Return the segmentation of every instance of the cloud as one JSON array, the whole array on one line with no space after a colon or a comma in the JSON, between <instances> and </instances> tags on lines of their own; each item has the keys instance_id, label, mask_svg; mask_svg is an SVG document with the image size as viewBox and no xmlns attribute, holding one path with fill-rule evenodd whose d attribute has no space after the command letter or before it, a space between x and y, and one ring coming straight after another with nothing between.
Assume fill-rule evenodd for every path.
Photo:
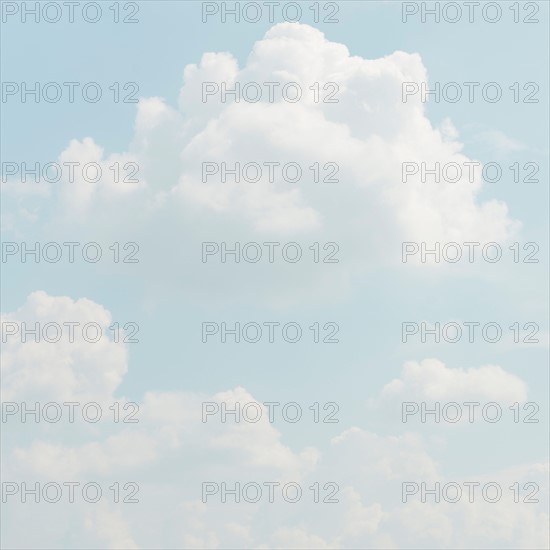
<instances>
[{"instance_id":1,"label":"cloud","mask_svg":"<svg viewBox=\"0 0 550 550\"><path fill-rule=\"evenodd\" d=\"M404 364L400 377L393 380L384 386L379 397L380 400L395 400L456 401L460 402L472 400L493 401L511 404L515 402L522 402L527 400L527 384L519 378L507 372L498 365L487 365L479 367L461 368L450 368L437 359L426 359L420 362L409 361Z\"/></svg>"},{"instance_id":2,"label":"cloud","mask_svg":"<svg viewBox=\"0 0 550 550\"><path fill-rule=\"evenodd\" d=\"M45 208L33 203L33 189L11 182L3 189L9 206L17 205L7 227L26 240L70 234L76 239L115 234L147 245L141 274L174 301L173 284L195 300L241 299L243 291L255 304L266 302L283 307L341 295L372 266L399 263L400 240L507 240L520 229L501 200L480 201L481 181L425 186L417 177L401 183L401 161L468 162L451 120L433 128L420 101L401 102L402 81L426 81L426 69L419 54L399 52L374 60L360 58L305 24L277 24L256 44L242 68L230 52L206 53L199 62L185 68L177 107L156 96L139 100L132 139L126 152L109 154L91 137L71 141L58 158L64 162L99 163L106 178L94 184L82 180L41 187L34 198L51 197ZM148 390L140 401L138 426L102 422L93 426L40 425L3 429L3 479L94 479L108 486L114 481L134 480L140 484L140 505L100 507L91 513L86 506L10 506L14 519L2 534L7 545L36 546L36 532L41 533L40 545L79 544L115 548L159 547L382 548L544 547L548 544L546 504L519 507L514 502L437 505L400 502L402 480L449 481L450 475L429 449L429 442L416 432L390 436L348 425L324 445L290 444L282 432L264 418L258 423L203 423L201 402L257 402L245 388L238 386L213 395L175 389L167 391ZM2 358L3 398L10 400L65 400L96 401L106 405L115 400L128 369L128 350L108 337L93 345L78 335L75 342L37 343L9 339ZM495 365L453 370L436 359L406 362L401 376L385 386L377 400L381 403L403 398L525 400L526 383ZM200 264L201 240L252 241L279 239L346 243L341 263L329 272L316 265L232 266ZM107 335L113 315L99 303L36 291L21 308L1 318L8 322L97 322ZM217 499L201 503L201 481L300 483L305 494L299 503L224 503ZM252 82L299 83L305 94L304 102L203 102L200 91L204 80L234 84ZM201 181L204 162L298 162L304 169L304 180L297 185L280 180L270 183L265 172L258 182ZM537 463L492 473L467 472L478 479L498 479L507 488L513 481L545 483L548 465ZM310 167L313 163L338 162L338 183L313 183ZM110 165L139 163L139 184L115 183ZM339 103L314 102L310 85L337 82ZM338 484L338 503L313 502L312 485ZM24 529L37 517L34 530Z\"/></svg>"},{"instance_id":3,"label":"cloud","mask_svg":"<svg viewBox=\"0 0 550 550\"><path fill-rule=\"evenodd\" d=\"M521 229L518 221L511 219L504 201L479 199L482 183L478 172L473 183L464 178L453 184L426 185L417 174L402 183L401 162L468 162L451 121L447 118L439 129L432 126L418 97L403 104L400 94L403 81L426 81L427 71L419 54L398 51L374 60L352 55L344 45L327 40L323 33L307 25L284 23L273 26L255 45L242 68L230 52L209 52L185 68L177 107L158 96L140 99L129 151L107 155L93 137L72 141L60 156L61 161L100 163L105 178L97 183L63 181L50 187L51 200L36 205L28 194L14 195L14 182L4 187L6 208L22 214L9 219L8 230L27 239L61 237L68 231L81 241L115 233L148 251L147 281L157 281L161 289L179 289L195 300L253 299L281 309L299 303L342 300L373 265L399 265L402 241L508 242ZM229 265L221 278L218 263L214 272L199 260L203 241L248 242L301 242L306 256L312 243L343 242L340 263L322 271L308 256L298 264L254 265ZM203 82L243 86L256 81L263 90L262 100L255 103L201 96ZM221 181L220 173L203 181L203 162L227 163L228 168L253 162L263 167L258 181ZM275 82L278 90L295 81L303 92L303 99L293 104L276 95L270 103L264 82ZM138 183L114 182L112 163L139 165ZM319 163L321 181L333 170L324 171L326 163L338 164L337 183L314 182L314 163ZM283 180L281 167L294 162L302 169L302 179L296 183ZM279 163L273 182L264 163ZM337 103L322 102L334 90L333 82ZM315 82L319 84L320 101L314 101Z\"/></svg>"},{"instance_id":4,"label":"cloud","mask_svg":"<svg viewBox=\"0 0 550 550\"><path fill-rule=\"evenodd\" d=\"M527 146L515 139L511 138L501 131L495 130L488 130L477 133L474 137L473 141L482 144L495 153L504 154L504 155L526 150Z\"/></svg>"},{"instance_id":5,"label":"cloud","mask_svg":"<svg viewBox=\"0 0 550 550\"><path fill-rule=\"evenodd\" d=\"M35 291L28 296L24 305L15 312L3 314L1 318L3 335L6 341L2 347L2 400L7 401L31 401L47 395L50 400L65 401L75 400L82 402L112 400L113 393L127 371L127 344L113 342L113 333L109 328L112 324L112 316L104 307L86 298L74 300L65 296L51 296L43 291ZM28 331L39 330L38 340ZM11 330L18 331L13 335L8 334L8 323ZM64 323L73 323L74 335L70 334L71 326ZM44 333L49 340L44 341Z\"/></svg>"},{"instance_id":6,"label":"cloud","mask_svg":"<svg viewBox=\"0 0 550 550\"><path fill-rule=\"evenodd\" d=\"M105 508L99 510L87 520L86 525L91 531L97 534L99 538L105 541L109 550L123 549L132 550L140 548L132 538L129 528L119 512Z\"/></svg>"}]
</instances>

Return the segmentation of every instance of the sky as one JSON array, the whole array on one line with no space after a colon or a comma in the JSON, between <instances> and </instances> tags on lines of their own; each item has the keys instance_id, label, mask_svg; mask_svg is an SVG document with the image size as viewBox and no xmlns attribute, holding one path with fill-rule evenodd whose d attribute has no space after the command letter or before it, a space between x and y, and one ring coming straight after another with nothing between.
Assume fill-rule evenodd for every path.
<instances>
[{"instance_id":1,"label":"sky","mask_svg":"<svg viewBox=\"0 0 550 550\"><path fill-rule=\"evenodd\" d=\"M337 2L202 2L176 1L74 3L2 2L1 64L2 396L2 545L7 548L409 548L548 548L548 538L548 119L548 4L544 2L413 2L362 0Z\"/></svg>"}]
</instances>

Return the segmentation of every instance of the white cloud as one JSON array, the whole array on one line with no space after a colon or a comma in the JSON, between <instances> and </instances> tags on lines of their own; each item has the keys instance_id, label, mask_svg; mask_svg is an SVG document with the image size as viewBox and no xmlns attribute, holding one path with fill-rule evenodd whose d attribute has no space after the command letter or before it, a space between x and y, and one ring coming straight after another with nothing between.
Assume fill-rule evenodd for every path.
<instances>
[{"instance_id":1,"label":"white cloud","mask_svg":"<svg viewBox=\"0 0 550 550\"><path fill-rule=\"evenodd\" d=\"M486 130L488 131L483 131L476 134L473 139L474 141L482 144L495 153L504 154L504 155L521 151L526 150L527 146L515 139L511 138L501 131L495 130Z\"/></svg>"},{"instance_id":2,"label":"white cloud","mask_svg":"<svg viewBox=\"0 0 550 550\"><path fill-rule=\"evenodd\" d=\"M409 401L415 399L431 401L455 401L459 402L471 400L496 401L511 404L515 402L524 402L527 398L527 386L525 382L496 365L487 365L479 367L461 368L450 368L437 359L426 359L420 362L409 361L404 364L400 377L393 380L384 386L379 397L380 400L387 400L396 399Z\"/></svg>"},{"instance_id":3,"label":"white cloud","mask_svg":"<svg viewBox=\"0 0 550 550\"><path fill-rule=\"evenodd\" d=\"M3 331L7 328L4 323L10 323L18 329L18 333L13 335L4 334L6 341L2 347L2 398L6 401L31 401L38 397L48 396L49 400L86 402L96 400L103 402L111 398L127 370L127 345L114 342L111 329L112 316L104 307L86 298L76 300L62 296L51 296L42 291L35 291L28 296L25 304L15 312L2 315ZM58 342L44 341L42 334L47 323L56 323L62 332ZM41 334L37 343L31 334L25 335L26 343L22 342L23 329L34 330L37 323ZM85 341L97 339L97 332L93 324L84 334L83 327L90 322L100 326L101 338L96 342ZM49 339L57 339L55 326L46 332ZM63 323L74 323L74 341L70 342L70 328Z\"/></svg>"},{"instance_id":4,"label":"white cloud","mask_svg":"<svg viewBox=\"0 0 550 550\"><path fill-rule=\"evenodd\" d=\"M51 188L55 224L46 221L52 211L9 193L14 185L6 186L7 205L16 200L15 211L28 214L8 220L10 229L28 240L65 235L68 230L80 240L114 233L143 245L150 261L144 266L162 289L181 288L192 298L226 300L247 297L279 308L318 300L333 301L345 297L355 279L360 277L374 265L399 264L402 241L506 241L517 234L520 224L510 218L506 204L497 200L480 201L481 175L472 184L464 179L453 184L425 185L416 175L401 183L401 162L408 161L433 163L468 162L451 121L446 119L440 129L432 127L419 100L401 102L401 86L403 81L425 81L427 70L418 54L398 51L374 61L351 55L344 45L327 40L321 32L306 25L286 23L274 26L256 43L242 68L230 52L205 53L199 63L186 66L177 109L159 97L142 98L138 104L134 133L127 152L107 155L92 138L71 142L59 158L101 164L106 179L95 185L80 181ZM343 242L340 263L320 271L310 260L294 265L257 265L253 275L244 270L250 265L230 266L222 279L199 262L201 244L204 240L233 242L300 241L306 249L314 242ZM300 83L305 100L295 103L201 101L202 81L236 83L259 82ZM269 183L266 169L257 183L212 180L202 183L202 162L258 162L300 163L304 179L295 185L281 180ZM140 184L114 184L111 163L138 162ZM337 162L339 183L313 183L310 167L315 163ZM337 82L339 103L314 103L311 84Z\"/></svg>"},{"instance_id":5,"label":"white cloud","mask_svg":"<svg viewBox=\"0 0 550 550\"><path fill-rule=\"evenodd\" d=\"M128 526L118 511L111 509L101 508L86 521L86 527L106 543L109 550L137 550L139 547L135 542L132 537Z\"/></svg>"}]
</instances>

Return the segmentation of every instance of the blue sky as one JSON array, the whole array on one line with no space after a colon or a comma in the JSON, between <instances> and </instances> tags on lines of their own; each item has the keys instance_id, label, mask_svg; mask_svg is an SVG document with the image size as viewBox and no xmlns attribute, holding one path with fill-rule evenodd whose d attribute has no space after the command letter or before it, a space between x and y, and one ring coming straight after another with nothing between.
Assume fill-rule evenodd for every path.
<instances>
[{"instance_id":1,"label":"blue sky","mask_svg":"<svg viewBox=\"0 0 550 550\"><path fill-rule=\"evenodd\" d=\"M36 533L19 534L33 508L19 504L5 506L5 545L34 548L39 533L50 547L246 547L495 548L544 547L547 518L548 384L548 4L537 1L539 24L514 23L511 2L499 2L504 14L500 22L425 23L401 20L401 2L363 1L337 2L339 23L314 23L308 9L299 24L201 21L201 2L139 2L139 24L112 24L108 7L99 23L21 23L15 17L2 25L2 82L99 82L106 93L101 102L23 103L12 97L2 104L2 162L99 161L105 168L116 160L138 162L140 184L124 189L104 180L90 190L86 182L24 185L14 176L2 185L3 242L98 241L107 259L98 263L2 263L2 321L99 319L139 324L139 343L59 346L41 342L35 348L12 338L6 346L3 401L127 400L139 403L142 416L138 427L102 424L77 434L71 426L4 424L3 479L63 479L63 466L77 479L140 480L144 487L140 506L93 509L59 505L44 518L71 517L63 529L40 524ZM279 507L248 510L241 522L239 506L200 505L200 483L209 479L248 479L339 479L344 497L329 530L321 514L306 507L300 520ZM403 509L397 484L414 474L440 480L485 479L540 483L541 504L499 508L499 517L518 516L512 532L478 528L477 521L496 526L495 511L483 503L448 511L447 506ZM334 161L341 165L338 184L268 185L200 184L200 162L225 161ZM336 81L343 91L339 104L206 104L199 99L202 80L279 81ZM196 424L202 401L242 400L244 395L258 402L339 403L338 424L280 422L255 427ZM401 401L495 401L506 409L515 402L535 402L540 408L537 424L503 422L453 426L401 423ZM306 252L311 242L338 242L340 263L201 263L201 242L299 241ZM399 183L400 162L422 160L499 162L505 174L500 182ZM435 265L401 261L402 241L499 242L504 252L503 261ZM304 329L304 341L249 344L201 342L201 322L298 322ZM395 99L406 81L499 83L506 95L502 101L403 103ZM497 322L505 330L501 342L401 342L402 322ZM307 326L335 321L340 327L338 344L313 344ZM113 263L107 260L113 242L140 244L138 264ZM136 82L140 104L112 102L107 88L114 83ZM537 83L539 103L513 103L509 87L516 83ZM537 242L539 264L514 263L509 245ZM514 344L510 325L538 323L538 344ZM507 166L537 163L539 183L514 183ZM167 510L186 510L200 518L181 525ZM87 525L96 525L96 538L86 539Z\"/></svg>"}]
</instances>

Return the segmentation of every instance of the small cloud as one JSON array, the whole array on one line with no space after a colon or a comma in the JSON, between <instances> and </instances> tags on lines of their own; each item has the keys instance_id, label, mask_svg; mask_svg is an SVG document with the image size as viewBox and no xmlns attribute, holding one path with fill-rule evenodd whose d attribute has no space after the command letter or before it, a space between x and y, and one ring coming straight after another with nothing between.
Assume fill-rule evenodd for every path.
<instances>
[{"instance_id":1,"label":"small cloud","mask_svg":"<svg viewBox=\"0 0 550 550\"><path fill-rule=\"evenodd\" d=\"M527 145L506 135L506 134L500 131L493 130L491 131L484 131L479 133L474 136L472 141L483 145L492 151L503 154L507 154L525 150L527 149Z\"/></svg>"}]
</instances>

